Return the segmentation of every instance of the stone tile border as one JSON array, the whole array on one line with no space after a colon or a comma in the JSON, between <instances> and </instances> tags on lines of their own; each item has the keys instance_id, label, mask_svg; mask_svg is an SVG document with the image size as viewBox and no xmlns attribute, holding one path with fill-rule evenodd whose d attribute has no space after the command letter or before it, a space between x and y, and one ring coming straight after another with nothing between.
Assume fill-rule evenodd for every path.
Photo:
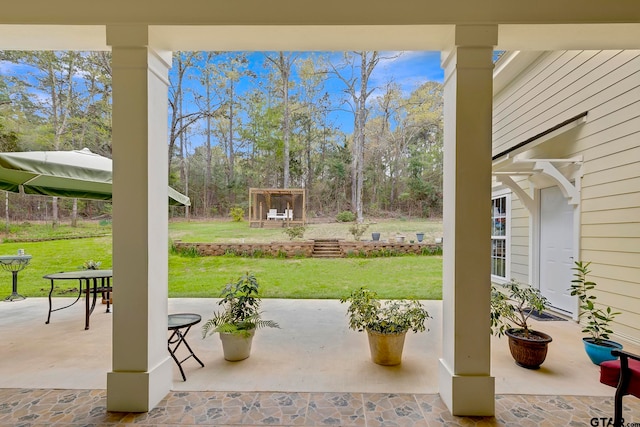
<instances>
[{"instance_id":1,"label":"stone tile border","mask_svg":"<svg viewBox=\"0 0 640 427\"><path fill-rule=\"evenodd\" d=\"M115 413L106 411L106 390L0 389L0 424L4 427L79 426L123 426L127 425L164 427L212 425L217 426L357 426L367 427L458 426L594 426L592 419L597 419L597 425L605 425L613 411L613 398L574 396L496 395L496 417L453 417L438 395L382 393L324 393L179 391L171 392L158 406L148 413ZM637 425L640 421L640 399L625 397L625 425Z\"/></svg>"}]
</instances>

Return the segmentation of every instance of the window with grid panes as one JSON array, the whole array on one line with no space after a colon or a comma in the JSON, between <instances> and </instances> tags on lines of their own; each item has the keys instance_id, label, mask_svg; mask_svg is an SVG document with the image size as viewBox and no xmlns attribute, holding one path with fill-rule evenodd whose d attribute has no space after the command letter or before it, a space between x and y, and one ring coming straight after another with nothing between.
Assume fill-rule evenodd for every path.
<instances>
[{"instance_id":1,"label":"window with grid panes","mask_svg":"<svg viewBox=\"0 0 640 427\"><path fill-rule=\"evenodd\" d=\"M492 198L491 226L491 239L492 243L491 256L491 275L507 279L507 253L508 221L509 212L508 209L508 195L503 195Z\"/></svg>"}]
</instances>

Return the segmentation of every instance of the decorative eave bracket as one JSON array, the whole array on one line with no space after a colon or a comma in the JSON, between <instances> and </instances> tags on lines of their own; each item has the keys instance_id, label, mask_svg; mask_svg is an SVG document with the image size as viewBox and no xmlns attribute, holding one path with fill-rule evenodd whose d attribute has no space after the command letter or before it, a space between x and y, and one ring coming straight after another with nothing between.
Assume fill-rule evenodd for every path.
<instances>
[{"instance_id":1,"label":"decorative eave bracket","mask_svg":"<svg viewBox=\"0 0 640 427\"><path fill-rule=\"evenodd\" d=\"M549 161L541 161L536 161L533 169L536 171L542 172L554 181L560 189L564 196L569 199L568 202L572 205L578 205L580 202L580 195L578 189Z\"/></svg>"},{"instance_id":2,"label":"decorative eave bracket","mask_svg":"<svg viewBox=\"0 0 640 427\"><path fill-rule=\"evenodd\" d=\"M576 205L580 204L580 193L577 187L567 179L558 169L553 163L570 163L579 164L581 170L582 164L582 156L578 157L563 159L515 159L514 163L530 163L533 165L532 172L540 173L551 179L559 188L564 196L564 197L568 199L569 204Z\"/></svg>"},{"instance_id":3,"label":"decorative eave bracket","mask_svg":"<svg viewBox=\"0 0 640 427\"><path fill-rule=\"evenodd\" d=\"M518 197L530 213L534 212L535 207L533 198L532 198L513 180L511 176L501 174L496 176L496 181L504 185L513 191Z\"/></svg>"},{"instance_id":4,"label":"decorative eave bracket","mask_svg":"<svg viewBox=\"0 0 640 427\"><path fill-rule=\"evenodd\" d=\"M513 191L523 203L527 210L531 213L535 211L535 206L534 199L514 181L513 176L529 176L530 179L539 174L543 175L549 179L558 186L565 198L567 198L570 205L578 205L580 202L580 192L577 186L571 183L555 165L554 163L562 163L567 164L572 163L579 166L577 176L581 176L582 161L582 157L577 157L565 159L524 159L516 157L496 164L498 170L493 173L497 182L501 183Z\"/></svg>"}]
</instances>

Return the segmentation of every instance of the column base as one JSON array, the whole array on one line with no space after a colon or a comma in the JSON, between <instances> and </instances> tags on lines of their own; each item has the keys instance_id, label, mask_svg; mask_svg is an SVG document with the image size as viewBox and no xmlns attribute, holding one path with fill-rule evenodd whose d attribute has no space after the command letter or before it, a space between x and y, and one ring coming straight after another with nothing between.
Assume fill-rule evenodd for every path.
<instances>
[{"instance_id":1,"label":"column base","mask_svg":"<svg viewBox=\"0 0 640 427\"><path fill-rule=\"evenodd\" d=\"M143 372L107 372L107 411L116 412L147 412L154 408L170 391L173 384L173 360L167 356L162 362L151 371Z\"/></svg>"},{"instance_id":2,"label":"column base","mask_svg":"<svg viewBox=\"0 0 640 427\"><path fill-rule=\"evenodd\" d=\"M453 374L443 360L439 359L439 393L442 399L450 411L453 416L495 416L495 378L491 376L461 376Z\"/></svg>"}]
</instances>

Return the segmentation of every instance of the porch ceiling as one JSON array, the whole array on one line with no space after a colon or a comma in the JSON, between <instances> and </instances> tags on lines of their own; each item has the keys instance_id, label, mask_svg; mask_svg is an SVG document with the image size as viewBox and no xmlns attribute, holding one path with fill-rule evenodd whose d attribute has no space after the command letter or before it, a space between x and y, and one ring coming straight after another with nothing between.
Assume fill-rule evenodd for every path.
<instances>
[{"instance_id":1,"label":"porch ceiling","mask_svg":"<svg viewBox=\"0 0 640 427\"><path fill-rule=\"evenodd\" d=\"M209 25L195 26L162 25L150 27L150 44L159 49L174 51L185 50L259 51L266 50L309 51L378 50L429 50L436 51L448 49L453 39L454 25L358 25L346 26L326 25L288 26L272 25ZM640 49L640 24L567 24L539 25L505 24L499 26L498 50L504 50L622 49ZM109 50L106 40L106 25L26 25L0 24L0 50Z\"/></svg>"},{"instance_id":2,"label":"porch ceiling","mask_svg":"<svg viewBox=\"0 0 640 427\"><path fill-rule=\"evenodd\" d=\"M423 0L407 0L390 5L389 0L329 0L300 4L299 0L238 0L231 2L204 0L182 0L179 8L172 0L114 0L97 3L78 0L27 0L19 2L6 2L0 15L0 49L107 49L105 25L151 25L150 42L155 48L172 50L324 50L376 49L381 50L445 50L453 43L453 25L499 25L498 50L620 49L640 48L640 11L635 0L619 0L612 2L597 0L539 0L535 2L514 2L510 0L453 0L446 2L427 2Z\"/></svg>"},{"instance_id":3,"label":"porch ceiling","mask_svg":"<svg viewBox=\"0 0 640 427\"><path fill-rule=\"evenodd\" d=\"M28 24L105 24L110 23L164 25L224 25L228 24L255 25L358 25L490 24L500 23L511 24L586 23L640 23L640 10L637 6L637 0L617 0L613 3L600 0L538 0L534 2L515 2L511 0L452 0L445 2L438 2L419 0L407 0L392 3L387 0L339 0L307 1L302 5L299 0L237 0L232 2L217 0L183 0L178 4L172 0L115 0L96 2L88 2L84 0L26 0L19 2L5 2L0 19L1 23Z\"/></svg>"}]
</instances>

